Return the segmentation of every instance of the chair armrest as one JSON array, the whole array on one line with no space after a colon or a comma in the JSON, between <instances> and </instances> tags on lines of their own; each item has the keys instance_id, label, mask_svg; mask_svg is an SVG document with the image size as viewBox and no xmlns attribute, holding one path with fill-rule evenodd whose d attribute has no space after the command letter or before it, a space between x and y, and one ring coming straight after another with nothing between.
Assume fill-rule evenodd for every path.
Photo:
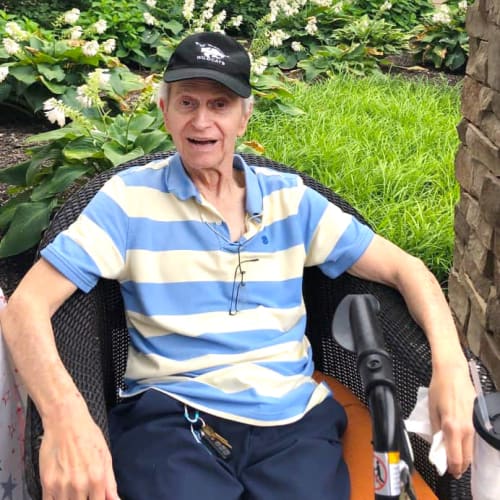
<instances>
[{"instance_id":1,"label":"chair armrest","mask_svg":"<svg viewBox=\"0 0 500 500\"><path fill-rule=\"evenodd\" d=\"M90 413L107 438L107 412L105 400L104 369L102 362L102 347L99 332L101 328L103 311L102 302L99 291L87 294L77 291L70 298L58 311L54 316L52 322L54 328L56 344L62 360L87 403ZM26 480L29 492L33 499L41 498L41 490L39 478L39 450L43 433L43 426L39 415L33 402L29 399L26 420L25 452L26 470Z\"/></svg>"}]
</instances>

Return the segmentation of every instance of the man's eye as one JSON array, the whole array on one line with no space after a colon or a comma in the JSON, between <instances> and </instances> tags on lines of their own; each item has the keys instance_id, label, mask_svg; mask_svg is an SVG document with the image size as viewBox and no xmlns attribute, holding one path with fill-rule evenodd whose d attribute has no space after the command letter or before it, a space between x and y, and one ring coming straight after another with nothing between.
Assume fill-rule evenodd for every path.
<instances>
[{"instance_id":1,"label":"man's eye","mask_svg":"<svg viewBox=\"0 0 500 500\"><path fill-rule=\"evenodd\" d=\"M222 109L226 108L227 104L228 103L224 100L215 100L213 104L214 108L218 110L222 110Z\"/></svg>"}]
</instances>

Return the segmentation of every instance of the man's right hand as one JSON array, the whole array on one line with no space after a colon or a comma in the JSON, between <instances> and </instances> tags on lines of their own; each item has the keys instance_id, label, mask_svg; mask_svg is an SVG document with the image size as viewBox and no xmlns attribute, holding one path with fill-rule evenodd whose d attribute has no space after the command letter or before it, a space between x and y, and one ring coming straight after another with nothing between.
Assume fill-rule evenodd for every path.
<instances>
[{"instance_id":1,"label":"man's right hand","mask_svg":"<svg viewBox=\"0 0 500 500\"><path fill-rule=\"evenodd\" d=\"M87 411L76 418L71 417L44 423L44 431L40 451L40 476L43 493L43 500L118 500L118 496L116 483L113 472L111 455L104 436Z\"/></svg>"}]
</instances>

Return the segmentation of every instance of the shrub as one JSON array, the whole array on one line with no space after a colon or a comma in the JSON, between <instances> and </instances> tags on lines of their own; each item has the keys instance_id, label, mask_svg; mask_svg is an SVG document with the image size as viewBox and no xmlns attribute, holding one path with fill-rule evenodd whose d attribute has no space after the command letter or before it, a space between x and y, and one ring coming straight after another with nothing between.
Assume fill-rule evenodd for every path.
<instances>
[{"instance_id":1,"label":"shrub","mask_svg":"<svg viewBox=\"0 0 500 500\"><path fill-rule=\"evenodd\" d=\"M138 2L134 0L119 0L112 2L105 0L89 0L90 8L82 14L79 22L85 30L94 30L96 39L102 41L110 37L115 38L117 45L116 55L127 65L138 68L145 68L155 71L162 69L169 54L164 48L170 37L176 37L183 31L182 14L180 2L149 0ZM100 25L105 28L96 32L95 27Z\"/></svg>"},{"instance_id":2,"label":"shrub","mask_svg":"<svg viewBox=\"0 0 500 500\"><path fill-rule=\"evenodd\" d=\"M98 69L91 73L84 84L78 88L73 99L73 106L52 97L44 105L46 116L54 123L58 123L61 128L30 137L28 143L37 145L28 150L31 157L26 161L0 171L0 182L7 183L10 200L0 208L0 229L4 234L0 244L0 258L17 254L36 245L43 230L47 227L51 213L64 200L66 191L76 182L81 183L101 171L128 160L134 159L147 153L169 149L171 142L163 127L162 115L154 102L154 79L134 77L132 84L126 85L122 78L120 86L110 73L105 70ZM119 103L123 113L117 114L106 104L111 101Z\"/></svg>"},{"instance_id":3,"label":"shrub","mask_svg":"<svg viewBox=\"0 0 500 500\"><path fill-rule=\"evenodd\" d=\"M387 55L396 53L407 48L410 35L379 17L356 17L349 12L349 4L340 2L333 5L327 0L314 0L301 7L301 1L281 3L266 17L259 22L251 48L269 55L273 64L278 64L281 69L291 69L297 66L304 71L306 80L310 81L320 76L330 76L335 73L348 72L362 75L380 71L380 65Z\"/></svg>"},{"instance_id":4,"label":"shrub","mask_svg":"<svg viewBox=\"0 0 500 500\"><path fill-rule=\"evenodd\" d=\"M409 31L419 25L423 17L433 9L433 4L431 0L355 0L351 3L347 3L346 7L351 14L358 17L366 15L370 17L380 17L389 23L394 25L404 30Z\"/></svg>"},{"instance_id":5,"label":"shrub","mask_svg":"<svg viewBox=\"0 0 500 500\"><path fill-rule=\"evenodd\" d=\"M439 69L445 69L455 72L463 72L466 65L469 48L469 38L465 28L465 17L468 4L472 4L474 0L449 0L447 4L438 5L433 12L423 17L421 32L410 42L416 58L421 64L430 64Z\"/></svg>"},{"instance_id":6,"label":"shrub","mask_svg":"<svg viewBox=\"0 0 500 500\"><path fill-rule=\"evenodd\" d=\"M48 0L44 1L36 0L0 0L0 9L4 10L20 18L29 14L29 18L42 26L46 28L51 28L53 21L63 12L72 8L78 8L82 10L86 9L89 4L89 0Z\"/></svg>"},{"instance_id":7,"label":"shrub","mask_svg":"<svg viewBox=\"0 0 500 500\"><path fill-rule=\"evenodd\" d=\"M14 104L26 112L31 113L40 111L45 101L54 95L64 99L72 88L82 84L86 75L92 68L103 67L110 68L111 73L122 74L124 67L117 58L110 55L114 48L114 40L99 44L96 40L82 40L78 25L51 31L43 29L31 21L11 21L5 12L0 11L0 33L3 37L0 53L0 102L6 101Z\"/></svg>"}]
</instances>

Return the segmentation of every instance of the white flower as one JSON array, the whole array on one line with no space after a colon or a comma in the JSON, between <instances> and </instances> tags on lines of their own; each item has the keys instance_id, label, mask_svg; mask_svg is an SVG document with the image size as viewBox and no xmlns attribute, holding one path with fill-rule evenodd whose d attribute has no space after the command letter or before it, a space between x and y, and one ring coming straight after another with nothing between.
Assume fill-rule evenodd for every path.
<instances>
[{"instance_id":1,"label":"white flower","mask_svg":"<svg viewBox=\"0 0 500 500\"><path fill-rule=\"evenodd\" d=\"M64 13L64 22L71 25L75 23L79 19L80 15L80 10L76 8L74 8Z\"/></svg>"},{"instance_id":2,"label":"white flower","mask_svg":"<svg viewBox=\"0 0 500 500\"><path fill-rule=\"evenodd\" d=\"M18 32L21 30L20 26L15 22L14 21L10 21L5 24L5 31L8 35L12 37Z\"/></svg>"},{"instance_id":3,"label":"white flower","mask_svg":"<svg viewBox=\"0 0 500 500\"><path fill-rule=\"evenodd\" d=\"M257 75L262 75L265 70L268 66L268 61L267 57L263 56L252 62L252 71Z\"/></svg>"},{"instance_id":4,"label":"white flower","mask_svg":"<svg viewBox=\"0 0 500 500\"><path fill-rule=\"evenodd\" d=\"M0 66L0 83L4 81L7 77L9 73L9 67L7 66Z\"/></svg>"},{"instance_id":5,"label":"white flower","mask_svg":"<svg viewBox=\"0 0 500 500\"><path fill-rule=\"evenodd\" d=\"M333 6L333 12L337 14L341 13L342 12L344 7L344 3L341 1L337 3Z\"/></svg>"},{"instance_id":6,"label":"white flower","mask_svg":"<svg viewBox=\"0 0 500 500\"><path fill-rule=\"evenodd\" d=\"M80 39L83 33L83 28L80 26L74 26L70 31L70 37L73 41L74 40Z\"/></svg>"},{"instance_id":7,"label":"white flower","mask_svg":"<svg viewBox=\"0 0 500 500\"><path fill-rule=\"evenodd\" d=\"M392 7L392 3L390 1L386 0L381 6L380 9L382 12L390 10Z\"/></svg>"},{"instance_id":8,"label":"white flower","mask_svg":"<svg viewBox=\"0 0 500 500\"><path fill-rule=\"evenodd\" d=\"M112 38L110 38L103 42L102 47L102 49L104 53L109 54L113 53L116 48L116 40Z\"/></svg>"},{"instance_id":9,"label":"white flower","mask_svg":"<svg viewBox=\"0 0 500 500\"><path fill-rule=\"evenodd\" d=\"M290 37L283 30L279 29L269 34L269 42L271 46L276 47L280 47L283 43L283 41Z\"/></svg>"},{"instance_id":10,"label":"white flower","mask_svg":"<svg viewBox=\"0 0 500 500\"><path fill-rule=\"evenodd\" d=\"M230 22L230 26L231 25L235 27L239 27L242 24L243 18L242 14L231 18Z\"/></svg>"},{"instance_id":11,"label":"white flower","mask_svg":"<svg viewBox=\"0 0 500 500\"><path fill-rule=\"evenodd\" d=\"M305 30L308 34L312 36L317 33L318 29L317 24L317 20L315 16L312 16L308 18L308 22L305 28Z\"/></svg>"},{"instance_id":12,"label":"white flower","mask_svg":"<svg viewBox=\"0 0 500 500\"><path fill-rule=\"evenodd\" d=\"M332 0L312 0L312 3L314 3L320 6L325 7L329 7L331 4Z\"/></svg>"},{"instance_id":13,"label":"white flower","mask_svg":"<svg viewBox=\"0 0 500 500\"><path fill-rule=\"evenodd\" d=\"M16 22L12 21L5 23L5 32L12 38L17 41L19 41L26 40L29 36L28 32L22 30L20 26Z\"/></svg>"},{"instance_id":14,"label":"white flower","mask_svg":"<svg viewBox=\"0 0 500 500\"><path fill-rule=\"evenodd\" d=\"M466 11L468 7L468 3L467 0L461 0L458 4L458 8L463 11Z\"/></svg>"},{"instance_id":15,"label":"white flower","mask_svg":"<svg viewBox=\"0 0 500 500\"><path fill-rule=\"evenodd\" d=\"M106 30L107 28L107 24L106 20L100 20L96 22L95 22L93 26L94 30L99 34L103 34Z\"/></svg>"},{"instance_id":16,"label":"white flower","mask_svg":"<svg viewBox=\"0 0 500 500\"><path fill-rule=\"evenodd\" d=\"M85 43L82 48L82 51L85 56L90 57L94 56L98 53L99 49L99 45L97 41L93 40Z\"/></svg>"},{"instance_id":17,"label":"white flower","mask_svg":"<svg viewBox=\"0 0 500 500\"><path fill-rule=\"evenodd\" d=\"M292 50L296 52L300 52L304 50L304 48L301 43L297 41L293 41L291 44L291 46Z\"/></svg>"},{"instance_id":18,"label":"white flower","mask_svg":"<svg viewBox=\"0 0 500 500\"><path fill-rule=\"evenodd\" d=\"M447 6L443 4L440 8L435 11L432 16L432 21L437 24L449 24L451 21L451 17L448 6Z\"/></svg>"},{"instance_id":19,"label":"white flower","mask_svg":"<svg viewBox=\"0 0 500 500\"><path fill-rule=\"evenodd\" d=\"M220 32L222 24L226 17L226 11L222 9L214 18L211 23L211 31L218 32Z\"/></svg>"},{"instance_id":20,"label":"white flower","mask_svg":"<svg viewBox=\"0 0 500 500\"><path fill-rule=\"evenodd\" d=\"M214 7L216 2L216 0L207 0L204 5L204 9L200 17L201 21L209 21L213 16Z\"/></svg>"},{"instance_id":21,"label":"white flower","mask_svg":"<svg viewBox=\"0 0 500 500\"><path fill-rule=\"evenodd\" d=\"M44 102L43 107L46 116L50 123L57 123L62 128L65 124L65 115L64 106L62 102L54 98L50 98Z\"/></svg>"},{"instance_id":22,"label":"white flower","mask_svg":"<svg viewBox=\"0 0 500 500\"><path fill-rule=\"evenodd\" d=\"M369 28L370 22L368 18L367 17L363 17L363 18L359 20L359 27L364 30L366 30Z\"/></svg>"},{"instance_id":23,"label":"white flower","mask_svg":"<svg viewBox=\"0 0 500 500\"><path fill-rule=\"evenodd\" d=\"M157 1L155 0L146 0L146 5L151 8L155 8L157 3Z\"/></svg>"},{"instance_id":24,"label":"white flower","mask_svg":"<svg viewBox=\"0 0 500 500\"><path fill-rule=\"evenodd\" d=\"M182 11L182 14L185 19L189 21L193 16L193 12L195 4L194 0L185 0Z\"/></svg>"},{"instance_id":25,"label":"white flower","mask_svg":"<svg viewBox=\"0 0 500 500\"><path fill-rule=\"evenodd\" d=\"M280 10L280 6L278 5L277 1L271 0L269 7L270 11L267 17L268 22L271 24L276 20Z\"/></svg>"},{"instance_id":26,"label":"white flower","mask_svg":"<svg viewBox=\"0 0 500 500\"><path fill-rule=\"evenodd\" d=\"M7 54L12 55L16 54L17 53L21 50L21 46L15 41L9 38L4 38L3 41L3 45Z\"/></svg>"},{"instance_id":27,"label":"white flower","mask_svg":"<svg viewBox=\"0 0 500 500\"><path fill-rule=\"evenodd\" d=\"M144 12L143 15L144 20L147 25L152 26L156 25L158 21L157 20L156 18L149 13L148 12Z\"/></svg>"},{"instance_id":28,"label":"white flower","mask_svg":"<svg viewBox=\"0 0 500 500\"><path fill-rule=\"evenodd\" d=\"M91 98L89 86L85 84L80 86L77 89L77 94L76 98L79 103L80 103L82 107L87 108L91 108L93 103Z\"/></svg>"},{"instance_id":29,"label":"white flower","mask_svg":"<svg viewBox=\"0 0 500 500\"><path fill-rule=\"evenodd\" d=\"M104 87L109 81L111 76L108 68L98 68L90 73L88 78L91 84L96 84L100 88Z\"/></svg>"}]
</instances>

